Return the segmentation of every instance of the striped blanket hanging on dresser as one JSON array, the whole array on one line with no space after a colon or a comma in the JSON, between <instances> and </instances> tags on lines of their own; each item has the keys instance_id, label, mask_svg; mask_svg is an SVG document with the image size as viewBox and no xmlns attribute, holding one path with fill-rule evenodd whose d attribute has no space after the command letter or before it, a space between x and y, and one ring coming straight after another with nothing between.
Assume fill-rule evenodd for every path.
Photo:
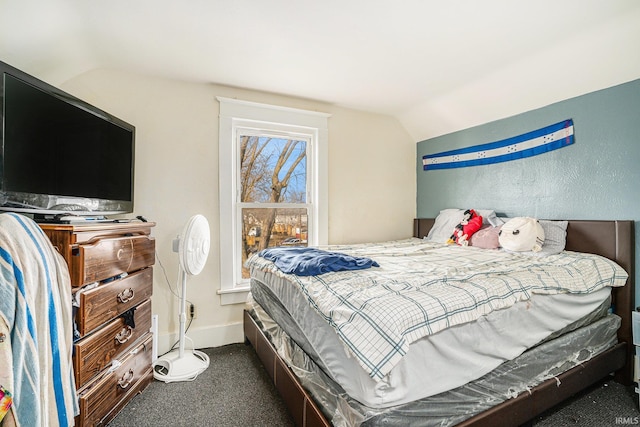
<instances>
[{"instance_id":1,"label":"striped blanket hanging on dresser","mask_svg":"<svg viewBox=\"0 0 640 427\"><path fill-rule=\"evenodd\" d=\"M27 217L11 213L0 214L0 322L11 337L0 343L0 385L12 395L13 403L3 422L20 426L72 426L78 407L72 363L73 326L72 322L71 289L68 269L61 255L57 253L40 227Z\"/></svg>"}]
</instances>

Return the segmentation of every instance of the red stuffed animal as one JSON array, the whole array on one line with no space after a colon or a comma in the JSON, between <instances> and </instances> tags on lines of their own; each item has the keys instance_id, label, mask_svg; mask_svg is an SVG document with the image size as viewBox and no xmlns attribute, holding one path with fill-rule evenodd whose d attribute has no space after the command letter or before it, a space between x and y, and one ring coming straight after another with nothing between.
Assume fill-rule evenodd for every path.
<instances>
[{"instance_id":1,"label":"red stuffed animal","mask_svg":"<svg viewBox=\"0 0 640 427\"><path fill-rule=\"evenodd\" d=\"M467 246L469 242L470 237L482 227L483 221L482 216L478 215L473 208L465 211L461 222L455 228L447 243L451 244L455 243L461 246Z\"/></svg>"}]
</instances>

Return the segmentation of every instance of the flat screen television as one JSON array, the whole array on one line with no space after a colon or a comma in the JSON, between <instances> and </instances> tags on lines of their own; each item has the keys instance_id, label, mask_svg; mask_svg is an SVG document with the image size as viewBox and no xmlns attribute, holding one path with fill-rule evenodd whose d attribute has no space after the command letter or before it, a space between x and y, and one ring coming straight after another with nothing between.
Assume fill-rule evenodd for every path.
<instances>
[{"instance_id":1,"label":"flat screen television","mask_svg":"<svg viewBox=\"0 0 640 427\"><path fill-rule=\"evenodd\" d=\"M58 214L97 215L119 214L133 212L134 167L135 151L135 127L112 115L5 63L0 61L0 210L31 213L40 218Z\"/></svg>"}]
</instances>

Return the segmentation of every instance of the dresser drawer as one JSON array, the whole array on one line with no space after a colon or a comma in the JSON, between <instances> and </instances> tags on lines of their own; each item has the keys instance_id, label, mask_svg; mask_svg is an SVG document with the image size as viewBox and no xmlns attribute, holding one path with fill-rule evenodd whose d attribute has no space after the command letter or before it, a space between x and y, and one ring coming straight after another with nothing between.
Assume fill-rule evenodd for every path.
<instances>
[{"instance_id":1,"label":"dresser drawer","mask_svg":"<svg viewBox=\"0 0 640 427\"><path fill-rule=\"evenodd\" d=\"M127 393L144 375L151 368L152 358L152 336L150 332L144 339L122 358L120 366L114 370L117 382L116 393L118 399L124 397Z\"/></svg>"},{"instance_id":2,"label":"dresser drawer","mask_svg":"<svg viewBox=\"0 0 640 427\"><path fill-rule=\"evenodd\" d=\"M106 372L84 388L78 392L78 398L80 413L75 420L75 425L79 427L85 427L100 425L100 420L106 416L115 402L116 396L116 383L115 374L111 372Z\"/></svg>"},{"instance_id":3,"label":"dresser drawer","mask_svg":"<svg viewBox=\"0 0 640 427\"><path fill-rule=\"evenodd\" d=\"M147 235L138 235L99 239L90 243L79 244L71 250L70 268L71 282L74 287L82 286L89 283L100 281L116 276L124 272L134 271L152 265L155 257L155 239Z\"/></svg>"},{"instance_id":4,"label":"dresser drawer","mask_svg":"<svg viewBox=\"0 0 640 427\"><path fill-rule=\"evenodd\" d=\"M134 396L144 391L154 379L153 374L153 370L148 366L148 370L143 374L141 379L132 386L128 391L124 398L119 401L112 409L107 416L102 418L101 422L96 425L98 426L107 426L109 422L115 418L119 413L129 402Z\"/></svg>"},{"instance_id":5,"label":"dresser drawer","mask_svg":"<svg viewBox=\"0 0 640 427\"><path fill-rule=\"evenodd\" d=\"M148 334L143 340L130 351L126 353L110 368L84 387L78 391L80 414L76 419L76 425L83 427L103 425L114 418L117 414L134 395L144 389L149 384L153 377L151 368L152 350L152 335Z\"/></svg>"},{"instance_id":6,"label":"dresser drawer","mask_svg":"<svg viewBox=\"0 0 640 427\"><path fill-rule=\"evenodd\" d=\"M135 323L135 329L126 324L122 316L115 319L96 331L75 343L73 359L76 386L80 387L85 384L122 353L129 349L131 345L147 333L151 327L151 301L147 301L134 308L133 318Z\"/></svg>"},{"instance_id":7,"label":"dresser drawer","mask_svg":"<svg viewBox=\"0 0 640 427\"><path fill-rule=\"evenodd\" d=\"M79 306L76 316L76 324L79 334L83 336L89 333L99 326L146 300L152 296L153 278L152 266L130 274L123 278L102 284L95 288L79 294Z\"/></svg>"}]
</instances>

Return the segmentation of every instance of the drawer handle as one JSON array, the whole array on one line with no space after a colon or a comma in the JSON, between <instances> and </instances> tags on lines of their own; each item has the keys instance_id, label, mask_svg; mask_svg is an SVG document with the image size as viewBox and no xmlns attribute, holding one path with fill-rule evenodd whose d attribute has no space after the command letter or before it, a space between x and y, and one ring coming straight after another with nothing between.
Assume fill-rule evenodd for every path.
<instances>
[{"instance_id":1,"label":"drawer handle","mask_svg":"<svg viewBox=\"0 0 640 427\"><path fill-rule=\"evenodd\" d=\"M117 295L117 300L121 303L126 303L130 301L134 298L134 290L131 288L129 288L124 290Z\"/></svg>"},{"instance_id":2,"label":"drawer handle","mask_svg":"<svg viewBox=\"0 0 640 427\"><path fill-rule=\"evenodd\" d=\"M131 384L131 383L134 378L134 373L133 369L131 369L119 379L118 384L122 389L124 389L128 388Z\"/></svg>"},{"instance_id":3,"label":"drawer handle","mask_svg":"<svg viewBox=\"0 0 640 427\"><path fill-rule=\"evenodd\" d=\"M120 248L117 252L116 256L118 260L121 260L122 258L122 254L124 253L124 249Z\"/></svg>"},{"instance_id":4,"label":"drawer handle","mask_svg":"<svg viewBox=\"0 0 640 427\"><path fill-rule=\"evenodd\" d=\"M127 326L121 330L115 337L115 339L118 343L123 344L127 342L132 336L133 334L133 329L129 326Z\"/></svg>"}]
</instances>

